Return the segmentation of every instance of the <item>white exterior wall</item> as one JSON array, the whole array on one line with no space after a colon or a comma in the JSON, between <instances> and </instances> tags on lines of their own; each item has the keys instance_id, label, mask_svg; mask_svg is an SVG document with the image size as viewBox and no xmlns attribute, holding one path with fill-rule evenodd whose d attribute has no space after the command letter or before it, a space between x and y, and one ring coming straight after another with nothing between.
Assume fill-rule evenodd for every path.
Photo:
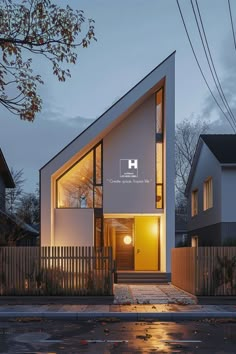
<instances>
[{"instance_id":1,"label":"white exterior wall","mask_svg":"<svg viewBox=\"0 0 236 354\"><path fill-rule=\"evenodd\" d=\"M165 116L164 127L164 179L165 183L164 196L164 213L163 224L161 225L162 231L166 238L166 242L163 245L161 260L161 270L171 273L171 249L175 247L175 156L174 158L175 152L175 64L174 57L171 57L171 65L168 66L165 83L165 103L164 112Z\"/></svg>"},{"instance_id":2,"label":"white exterior wall","mask_svg":"<svg viewBox=\"0 0 236 354\"><path fill-rule=\"evenodd\" d=\"M94 226L93 217L93 209L55 209L55 246L89 246L93 245L93 224Z\"/></svg>"},{"instance_id":3,"label":"white exterior wall","mask_svg":"<svg viewBox=\"0 0 236 354\"><path fill-rule=\"evenodd\" d=\"M155 206L155 113L155 95L152 95L149 99L133 112L114 129L103 139L103 208L104 214L109 213L133 213L157 213ZM138 159L138 177L130 178L120 177L120 159Z\"/></svg>"},{"instance_id":4,"label":"white exterior wall","mask_svg":"<svg viewBox=\"0 0 236 354\"><path fill-rule=\"evenodd\" d=\"M236 166L232 167L223 167L222 170L222 187L221 212L222 216L221 218L221 222L236 222L236 190L235 186L236 182Z\"/></svg>"},{"instance_id":5,"label":"white exterior wall","mask_svg":"<svg viewBox=\"0 0 236 354\"><path fill-rule=\"evenodd\" d=\"M189 193L188 200L188 204L189 222L188 227L190 231L204 227L210 225L215 224L221 221L221 167L218 161L206 145L203 143L197 165L195 168L195 172ZM204 182L208 177L212 177L213 185L213 207L204 211L203 208L203 190ZM198 189L198 215L191 217L191 195L193 190Z\"/></svg>"}]
</instances>

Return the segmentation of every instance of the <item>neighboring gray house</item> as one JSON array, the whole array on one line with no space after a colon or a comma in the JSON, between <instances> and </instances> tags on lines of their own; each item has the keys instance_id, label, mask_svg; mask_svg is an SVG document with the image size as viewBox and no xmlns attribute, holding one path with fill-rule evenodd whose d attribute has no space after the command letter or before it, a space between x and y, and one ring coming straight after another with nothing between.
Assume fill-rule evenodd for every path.
<instances>
[{"instance_id":1,"label":"neighboring gray house","mask_svg":"<svg viewBox=\"0 0 236 354\"><path fill-rule=\"evenodd\" d=\"M23 222L19 219L7 212L6 207L6 188L15 188L15 184L11 173L9 169L3 154L2 150L0 148L0 246L10 245L17 246L36 246L39 242L39 232L29 225Z\"/></svg>"},{"instance_id":2,"label":"neighboring gray house","mask_svg":"<svg viewBox=\"0 0 236 354\"><path fill-rule=\"evenodd\" d=\"M186 246L187 242L187 217L186 208L177 208L175 211L175 247L182 247Z\"/></svg>"},{"instance_id":3,"label":"neighboring gray house","mask_svg":"<svg viewBox=\"0 0 236 354\"><path fill-rule=\"evenodd\" d=\"M188 199L188 244L194 246L212 246L229 245L236 241L236 145L236 135L207 135L200 136L191 168L185 193Z\"/></svg>"}]
</instances>

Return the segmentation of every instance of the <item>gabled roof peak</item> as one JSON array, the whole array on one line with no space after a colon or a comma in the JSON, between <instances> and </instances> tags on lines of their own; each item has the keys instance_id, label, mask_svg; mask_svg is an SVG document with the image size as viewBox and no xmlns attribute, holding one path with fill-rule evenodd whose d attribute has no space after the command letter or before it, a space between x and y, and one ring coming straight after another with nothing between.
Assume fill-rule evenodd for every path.
<instances>
[{"instance_id":1,"label":"gabled roof peak","mask_svg":"<svg viewBox=\"0 0 236 354\"><path fill-rule=\"evenodd\" d=\"M200 136L201 138L220 163L223 164L227 163L228 164L232 163L232 164L236 163L236 134L204 134Z\"/></svg>"},{"instance_id":2,"label":"gabled roof peak","mask_svg":"<svg viewBox=\"0 0 236 354\"><path fill-rule=\"evenodd\" d=\"M5 159L2 151L0 147L0 174L2 177L4 181L6 189L7 188L15 188L15 184L13 178L9 169L7 163Z\"/></svg>"},{"instance_id":3,"label":"gabled roof peak","mask_svg":"<svg viewBox=\"0 0 236 354\"><path fill-rule=\"evenodd\" d=\"M39 170L41 171L55 162L55 164L52 169L56 170L69 159L79 151L89 144L94 143L99 135L99 140L101 140L105 134L105 133L112 125L117 123L120 118L124 118L127 114L137 107L145 99L155 92L157 88L166 77L170 77L174 84L174 57L175 51L164 60L150 72L107 110L98 118L74 139L63 149Z\"/></svg>"}]
</instances>

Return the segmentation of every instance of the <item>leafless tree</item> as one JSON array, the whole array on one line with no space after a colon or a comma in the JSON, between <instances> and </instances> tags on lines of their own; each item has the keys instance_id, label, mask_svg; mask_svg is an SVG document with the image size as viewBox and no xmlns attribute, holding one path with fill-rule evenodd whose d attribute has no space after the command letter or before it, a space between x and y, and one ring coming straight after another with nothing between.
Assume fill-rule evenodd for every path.
<instances>
[{"instance_id":1,"label":"leafless tree","mask_svg":"<svg viewBox=\"0 0 236 354\"><path fill-rule=\"evenodd\" d=\"M9 213L13 214L15 213L17 208L17 203L18 205L21 196L23 192L23 187L25 180L23 176L24 174L23 169L17 170L16 170L13 168L11 168L11 172L13 179L15 183L15 188L7 188L6 191L6 209Z\"/></svg>"},{"instance_id":2,"label":"leafless tree","mask_svg":"<svg viewBox=\"0 0 236 354\"><path fill-rule=\"evenodd\" d=\"M175 161L176 183L176 204L177 208L186 206L186 202L184 194L189 174L195 151L196 147L200 134L206 133L209 128L208 122L199 120L186 119L176 125L175 150Z\"/></svg>"}]
</instances>

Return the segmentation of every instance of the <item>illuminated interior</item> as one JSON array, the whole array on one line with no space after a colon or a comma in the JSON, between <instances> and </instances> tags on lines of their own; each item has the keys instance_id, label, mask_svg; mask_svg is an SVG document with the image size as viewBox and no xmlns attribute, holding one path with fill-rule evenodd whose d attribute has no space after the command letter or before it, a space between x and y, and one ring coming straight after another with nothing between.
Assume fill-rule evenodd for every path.
<instances>
[{"instance_id":1,"label":"illuminated interior","mask_svg":"<svg viewBox=\"0 0 236 354\"><path fill-rule=\"evenodd\" d=\"M163 208L163 143L156 143L156 208Z\"/></svg>"},{"instance_id":2,"label":"illuminated interior","mask_svg":"<svg viewBox=\"0 0 236 354\"><path fill-rule=\"evenodd\" d=\"M163 116L164 118L163 109L163 88L161 88L156 94L156 208L161 210L164 206L163 193Z\"/></svg>"},{"instance_id":3,"label":"illuminated interior","mask_svg":"<svg viewBox=\"0 0 236 354\"><path fill-rule=\"evenodd\" d=\"M161 88L156 94L156 133L158 134L162 134L163 132L163 88Z\"/></svg>"},{"instance_id":4,"label":"illuminated interior","mask_svg":"<svg viewBox=\"0 0 236 354\"><path fill-rule=\"evenodd\" d=\"M57 208L102 208L102 166L101 168L102 160L102 148L100 143L98 146L94 148L83 157L74 165L63 174L57 181Z\"/></svg>"},{"instance_id":5,"label":"illuminated interior","mask_svg":"<svg viewBox=\"0 0 236 354\"><path fill-rule=\"evenodd\" d=\"M129 217L127 214L127 217L115 218L104 218L104 246L112 246L113 258L116 262L116 266L117 270L134 270L155 271L160 270L160 217L156 216L139 216ZM96 240L94 244L98 245L98 240Z\"/></svg>"}]
</instances>

